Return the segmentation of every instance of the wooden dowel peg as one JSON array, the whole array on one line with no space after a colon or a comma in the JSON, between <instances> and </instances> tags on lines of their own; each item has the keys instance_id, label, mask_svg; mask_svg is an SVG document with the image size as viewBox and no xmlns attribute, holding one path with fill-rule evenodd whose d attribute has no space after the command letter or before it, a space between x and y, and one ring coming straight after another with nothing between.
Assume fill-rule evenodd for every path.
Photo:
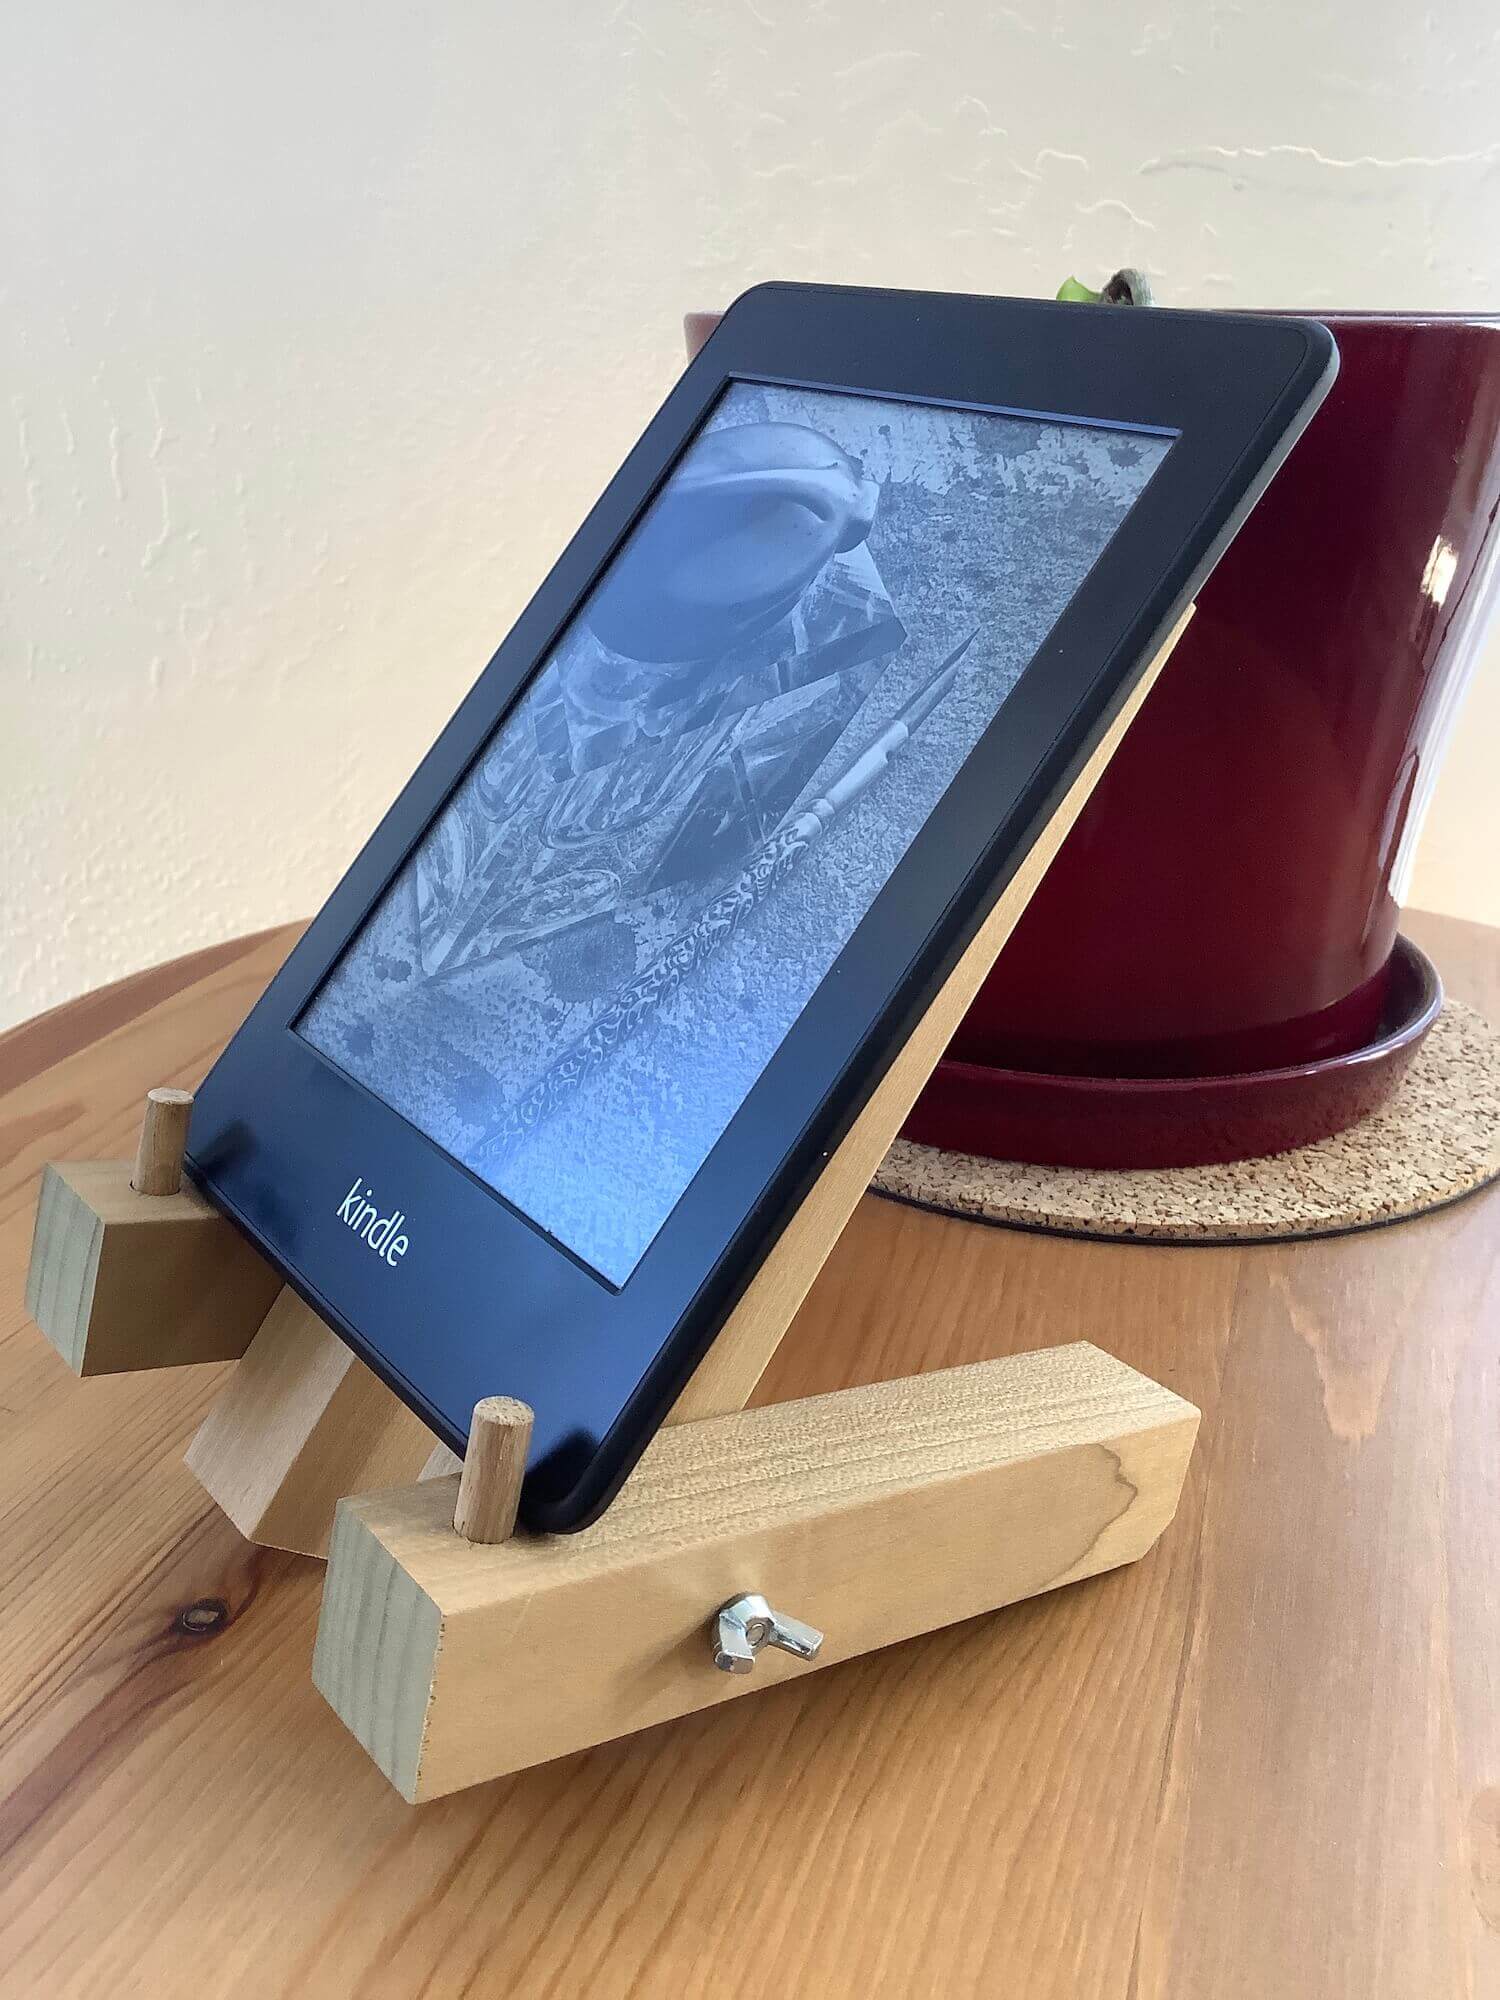
<instances>
[{"instance_id":1,"label":"wooden dowel peg","mask_svg":"<svg viewBox=\"0 0 1500 2000\"><path fill-rule=\"evenodd\" d=\"M475 1407L452 1522L457 1533L472 1543L501 1544L513 1535L533 1424L533 1411L523 1401L503 1396L483 1398Z\"/></svg>"},{"instance_id":2,"label":"wooden dowel peg","mask_svg":"<svg viewBox=\"0 0 1500 2000\"><path fill-rule=\"evenodd\" d=\"M140 1195L167 1196L181 1192L184 1156L194 1096L190 1091L169 1087L156 1087L148 1092L131 1186Z\"/></svg>"}]
</instances>

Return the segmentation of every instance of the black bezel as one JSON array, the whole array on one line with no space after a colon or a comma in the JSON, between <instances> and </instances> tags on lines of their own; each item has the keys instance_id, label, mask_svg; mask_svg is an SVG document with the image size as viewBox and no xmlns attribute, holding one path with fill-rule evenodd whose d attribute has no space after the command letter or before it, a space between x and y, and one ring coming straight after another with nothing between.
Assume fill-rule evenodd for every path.
<instances>
[{"instance_id":1,"label":"black bezel","mask_svg":"<svg viewBox=\"0 0 1500 2000\"><path fill-rule=\"evenodd\" d=\"M1334 378L1337 350L1316 322L827 287L764 285L742 296L678 383L437 742L205 1081L194 1110L188 1166L194 1178L376 1371L455 1449L462 1450L474 1401L489 1393L519 1395L537 1414L523 1518L552 1532L584 1527L608 1503L796 1206L1040 831L1079 767ZM291 1025L568 621L727 383L739 378L1179 433L1175 443L628 1281L617 1290L595 1275L294 1032ZM383 1264L336 1216L355 1175L406 1214L410 1247L398 1268Z\"/></svg>"}]
</instances>

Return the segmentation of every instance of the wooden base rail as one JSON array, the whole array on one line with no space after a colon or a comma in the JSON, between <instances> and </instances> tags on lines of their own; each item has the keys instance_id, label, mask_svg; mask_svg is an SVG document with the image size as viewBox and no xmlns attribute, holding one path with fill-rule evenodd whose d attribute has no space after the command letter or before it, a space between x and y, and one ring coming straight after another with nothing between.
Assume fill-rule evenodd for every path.
<instances>
[{"instance_id":1,"label":"wooden base rail","mask_svg":"<svg viewBox=\"0 0 1500 2000\"><path fill-rule=\"evenodd\" d=\"M1151 1547L1175 1513L1199 1418L1192 1405L1090 1345L1077 1344L676 1426L659 1434L609 1512L583 1534L552 1538L521 1534L496 1546L475 1546L454 1533L454 1479L341 1501L333 1533L313 1667L314 1683L395 1786L415 1803L673 1718L1135 1560ZM747 1591L820 1633L815 1662L768 1645L744 1674L716 1666L714 1625L719 1609Z\"/></svg>"}]
</instances>

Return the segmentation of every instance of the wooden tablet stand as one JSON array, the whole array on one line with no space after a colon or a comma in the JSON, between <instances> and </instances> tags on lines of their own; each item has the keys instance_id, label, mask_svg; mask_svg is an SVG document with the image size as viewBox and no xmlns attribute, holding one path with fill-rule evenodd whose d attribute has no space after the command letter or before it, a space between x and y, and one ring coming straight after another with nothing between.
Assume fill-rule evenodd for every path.
<instances>
[{"instance_id":1,"label":"wooden tablet stand","mask_svg":"<svg viewBox=\"0 0 1500 2000\"><path fill-rule=\"evenodd\" d=\"M152 1091L135 1163L52 1164L44 1170L27 1291L27 1311L80 1376L228 1359L238 1364L187 1451L187 1465L244 1535L258 1542L329 1558L313 1678L334 1709L408 1800L429 1799L1134 1560L1151 1546L1174 1514L1199 1418L1192 1405L1083 1343L750 1411L744 1406L848 1217L1187 620L1185 614L785 1229L619 1497L595 1527L569 1538L513 1533L531 1412L500 1394L479 1404L462 1466L181 1177L190 1095Z\"/></svg>"}]
</instances>

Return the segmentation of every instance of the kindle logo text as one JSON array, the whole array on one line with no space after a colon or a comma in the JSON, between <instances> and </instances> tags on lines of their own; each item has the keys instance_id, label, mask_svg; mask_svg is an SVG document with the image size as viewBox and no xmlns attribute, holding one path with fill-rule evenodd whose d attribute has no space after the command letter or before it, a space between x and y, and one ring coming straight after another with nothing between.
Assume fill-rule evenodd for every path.
<instances>
[{"instance_id":1,"label":"kindle logo text","mask_svg":"<svg viewBox=\"0 0 1500 2000\"><path fill-rule=\"evenodd\" d=\"M408 1235L400 1232L407 1218L399 1208L384 1216L379 1214L372 1190L364 1185L361 1177L357 1177L337 1210L338 1218L390 1267L394 1268L409 1247Z\"/></svg>"}]
</instances>

